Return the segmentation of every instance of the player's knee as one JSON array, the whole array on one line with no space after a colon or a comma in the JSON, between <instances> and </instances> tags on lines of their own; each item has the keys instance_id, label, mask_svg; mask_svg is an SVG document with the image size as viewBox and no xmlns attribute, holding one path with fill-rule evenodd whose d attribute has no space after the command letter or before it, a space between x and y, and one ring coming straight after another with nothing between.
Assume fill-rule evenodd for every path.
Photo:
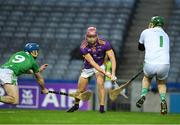
<instances>
[{"instance_id":1,"label":"player's knee","mask_svg":"<svg viewBox=\"0 0 180 125\"><path fill-rule=\"evenodd\" d=\"M104 84L98 84L99 89L104 89Z\"/></svg>"}]
</instances>

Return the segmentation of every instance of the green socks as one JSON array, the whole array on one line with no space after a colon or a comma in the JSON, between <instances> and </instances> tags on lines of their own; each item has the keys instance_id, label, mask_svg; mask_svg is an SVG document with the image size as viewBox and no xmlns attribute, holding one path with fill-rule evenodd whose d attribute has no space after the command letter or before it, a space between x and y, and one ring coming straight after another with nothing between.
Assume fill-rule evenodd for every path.
<instances>
[{"instance_id":1,"label":"green socks","mask_svg":"<svg viewBox=\"0 0 180 125\"><path fill-rule=\"evenodd\" d=\"M146 96L146 95L148 92L148 88L142 88L141 94L141 98L142 96ZM160 97L161 101L166 100L166 93L160 93Z\"/></svg>"},{"instance_id":2,"label":"green socks","mask_svg":"<svg viewBox=\"0 0 180 125\"><path fill-rule=\"evenodd\" d=\"M146 96L146 95L148 92L148 88L142 88L141 94L141 98L142 96Z\"/></svg>"},{"instance_id":3,"label":"green socks","mask_svg":"<svg viewBox=\"0 0 180 125\"><path fill-rule=\"evenodd\" d=\"M160 93L160 97L161 101L166 100L166 93Z\"/></svg>"}]
</instances>

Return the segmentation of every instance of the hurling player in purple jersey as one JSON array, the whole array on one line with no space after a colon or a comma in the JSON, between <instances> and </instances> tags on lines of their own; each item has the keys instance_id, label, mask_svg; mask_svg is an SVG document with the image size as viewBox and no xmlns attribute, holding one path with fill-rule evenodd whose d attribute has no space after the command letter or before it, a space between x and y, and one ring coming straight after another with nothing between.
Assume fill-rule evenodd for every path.
<instances>
[{"instance_id":1,"label":"hurling player in purple jersey","mask_svg":"<svg viewBox=\"0 0 180 125\"><path fill-rule=\"evenodd\" d=\"M76 94L79 94L85 91L88 84L89 77L90 77L95 74L96 80L98 87L99 105L100 105L99 110L100 113L104 113L105 97L104 79L104 75L105 76L109 77L112 81L115 81L117 79L115 75L116 67L116 62L115 55L109 42L99 37L98 36L97 32L95 27L89 27L87 30L85 39L83 41L80 48L80 51L84 59L84 66L82 70L81 74L79 78L77 92ZM107 72L105 72L105 68L104 63L105 55L107 55L111 61L112 63L112 71L111 73ZM79 109L79 101L81 100L75 99L75 105L70 108L67 112L73 112Z\"/></svg>"}]
</instances>

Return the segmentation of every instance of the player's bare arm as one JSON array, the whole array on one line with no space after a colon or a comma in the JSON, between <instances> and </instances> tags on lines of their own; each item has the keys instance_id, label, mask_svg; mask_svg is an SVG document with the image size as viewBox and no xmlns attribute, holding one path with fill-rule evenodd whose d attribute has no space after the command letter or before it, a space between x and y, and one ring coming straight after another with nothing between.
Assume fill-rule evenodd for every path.
<instances>
[{"instance_id":1,"label":"player's bare arm","mask_svg":"<svg viewBox=\"0 0 180 125\"><path fill-rule=\"evenodd\" d=\"M97 64L89 53L87 54L82 56L95 68L95 69L104 74L105 74L105 71Z\"/></svg>"},{"instance_id":2,"label":"player's bare arm","mask_svg":"<svg viewBox=\"0 0 180 125\"><path fill-rule=\"evenodd\" d=\"M44 64L40 66L39 71L41 74L48 66L48 64ZM33 70L31 69L26 73L29 74L34 74Z\"/></svg>"},{"instance_id":3,"label":"player's bare arm","mask_svg":"<svg viewBox=\"0 0 180 125\"><path fill-rule=\"evenodd\" d=\"M115 76L116 70L116 62L115 55L112 49L107 51L106 50L106 54L109 58L112 63L112 75Z\"/></svg>"},{"instance_id":4,"label":"player's bare arm","mask_svg":"<svg viewBox=\"0 0 180 125\"><path fill-rule=\"evenodd\" d=\"M36 73L34 75L37 81L41 88L42 93L47 94L48 93L48 89L45 88L45 86L44 79L40 73L40 72Z\"/></svg>"},{"instance_id":5,"label":"player's bare arm","mask_svg":"<svg viewBox=\"0 0 180 125\"><path fill-rule=\"evenodd\" d=\"M40 73L42 73L48 66L48 64L44 64L42 65L41 65L39 69Z\"/></svg>"},{"instance_id":6,"label":"player's bare arm","mask_svg":"<svg viewBox=\"0 0 180 125\"><path fill-rule=\"evenodd\" d=\"M112 75L105 72L105 70L104 70L97 64L89 53L85 55L82 56L94 67L94 68L105 75L110 78L112 77Z\"/></svg>"}]
</instances>

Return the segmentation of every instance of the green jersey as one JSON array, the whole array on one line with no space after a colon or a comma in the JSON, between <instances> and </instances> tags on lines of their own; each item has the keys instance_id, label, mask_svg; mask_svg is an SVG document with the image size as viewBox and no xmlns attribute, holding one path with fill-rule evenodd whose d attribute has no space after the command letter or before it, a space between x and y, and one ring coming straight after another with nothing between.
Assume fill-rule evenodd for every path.
<instances>
[{"instance_id":1,"label":"green jersey","mask_svg":"<svg viewBox=\"0 0 180 125\"><path fill-rule=\"evenodd\" d=\"M4 68L11 69L14 73L16 76L20 76L19 75L27 73L30 69L33 70L34 74L35 73L39 72L39 67L37 63L31 54L27 53L29 52L19 51L21 52L18 52L12 55L8 61L0 67Z\"/></svg>"}]
</instances>

